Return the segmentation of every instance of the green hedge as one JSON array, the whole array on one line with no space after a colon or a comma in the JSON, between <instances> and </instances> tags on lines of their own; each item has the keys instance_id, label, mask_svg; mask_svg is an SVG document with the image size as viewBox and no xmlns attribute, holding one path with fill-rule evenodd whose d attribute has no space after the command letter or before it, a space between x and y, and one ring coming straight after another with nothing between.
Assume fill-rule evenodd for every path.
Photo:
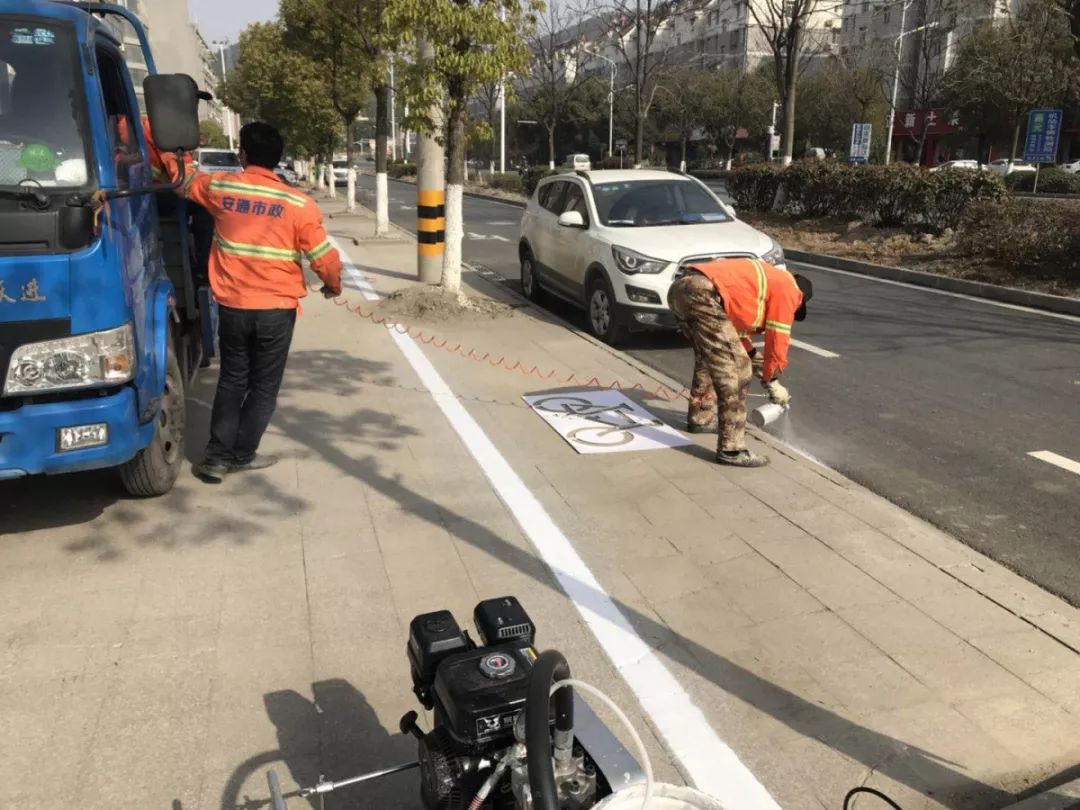
<instances>
[{"instance_id":1,"label":"green hedge","mask_svg":"<svg viewBox=\"0 0 1080 810\"><path fill-rule=\"evenodd\" d=\"M545 167L533 167L526 171L522 178L523 184L523 190L526 195L531 197L534 192L539 181L544 178L559 173L559 170L552 170Z\"/></svg>"},{"instance_id":2,"label":"green hedge","mask_svg":"<svg viewBox=\"0 0 1080 810\"><path fill-rule=\"evenodd\" d=\"M702 180L726 180L733 173L722 169L690 169L687 174Z\"/></svg>"},{"instance_id":3,"label":"green hedge","mask_svg":"<svg viewBox=\"0 0 1080 810\"><path fill-rule=\"evenodd\" d=\"M387 170L388 176L392 178L399 178L409 176L416 176L416 165L412 163L399 162L389 164Z\"/></svg>"},{"instance_id":4,"label":"green hedge","mask_svg":"<svg viewBox=\"0 0 1080 810\"><path fill-rule=\"evenodd\" d=\"M1080 285L1080 201L1070 200L1008 198L994 201L986 200L976 201L967 208L957 232L958 245L968 254L989 259L1006 266L1035 269Z\"/></svg>"},{"instance_id":5,"label":"green hedge","mask_svg":"<svg viewBox=\"0 0 1080 810\"><path fill-rule=\"evenodd\" d=\"M1080 194L1080 173L1071 173L1055 168L1046 168L1039 171L1038 186L1038 192ZM1026 192L1030 192L1034 189L1035 172L1014 172L1006 177L1005 183L1011 190Z\"/></svg>"},{"instance_id":6,"label":"green hedge","mask_svg":"<svg viewBox=\"0 0 1080 810\"><path fill-rule=\"evenodd\" d=\"M485 179L486 185L494 189L498 189L511 192L522 193L524 188L524 179L520 174L507 172L508 173L496 173L488 175Z\"/></svg>"},{"instance_id":7,"label":"green hedge","mask_svg":"<svg viewBox=\"0 0 1080 810\"><path fill-rule=\"evenodd\" d=\"M911 226L935 232L957 227L966 208L973 200L1000 199L1005 193L1005 185L993 173L962 170L931 172L910 164L897 164L889 166L859 166L826 161L805 161L783 168L773 164L760 164L732 172L725 183L737 207L757 211L779 210L789 215L810 218L835 217L866 221L881 226Z\"/></svg>"}]
</instances>

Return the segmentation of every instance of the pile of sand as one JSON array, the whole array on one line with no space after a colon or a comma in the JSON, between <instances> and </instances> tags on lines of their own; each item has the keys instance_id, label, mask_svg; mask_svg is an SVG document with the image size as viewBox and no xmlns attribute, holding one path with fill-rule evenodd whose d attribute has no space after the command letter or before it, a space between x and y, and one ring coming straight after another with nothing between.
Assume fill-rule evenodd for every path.
<instances>
[{"instance_id":1,"label":"pile of sand","mask_svg":"<svg viewBox=\"0 0 1080 810\"><path fill-rule=\"evenodd\" d=\"M379 315L406 323L421 322L445 322L453 320L480 321L510 316L514 311L511 307L487 298L479 297L474 298L459 294L450 293L438 286L412 286L393 292L380 301L375 310Z\"/></svg>"}]
</instances>

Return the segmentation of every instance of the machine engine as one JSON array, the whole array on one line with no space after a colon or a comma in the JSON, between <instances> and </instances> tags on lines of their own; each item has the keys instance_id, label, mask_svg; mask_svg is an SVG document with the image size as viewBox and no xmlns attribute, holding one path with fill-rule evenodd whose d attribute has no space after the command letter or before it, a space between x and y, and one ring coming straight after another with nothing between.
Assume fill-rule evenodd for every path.
<instances>
[{"instance_id":1,"label":"machine engine","mask_svg":"<svg viewBox=\"0 0 1080 810\"><path fill-rule=\"evenodd\" d=\"M418 737L422 800L426 810L478 810L530 810L533 806L526 763L524 714L529 679L537 654L534 649L535 629L531 619L514 596L481 601L474 609L473 620L480 643L474 641L447 610L419 615L412 620L407 648L415 694L424 708L433 711L433 729L424 735L416 725L417 713L411 712L402 719L402 730ZM560 805L568 810L591 807L597 799L597 768L579 744L574 744L569 756L556 757L555 772ZM496 782L477 805L477 794L497 769Z\"/></svg>"}]
</instances>

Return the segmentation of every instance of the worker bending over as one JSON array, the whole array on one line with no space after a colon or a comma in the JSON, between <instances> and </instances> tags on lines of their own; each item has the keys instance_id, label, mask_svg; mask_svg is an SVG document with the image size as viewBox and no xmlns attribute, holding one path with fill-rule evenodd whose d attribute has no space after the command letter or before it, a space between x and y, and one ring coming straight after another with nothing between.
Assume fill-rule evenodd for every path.
<instances>
[{"instance_id":1,"label":"worker bending over","mask_svg":"<svg viewBox=\"0 0 1080 810\"><path fill-rule=\"evenodd\" d=\"M760 467L768 463L768 459L746 449L745 430L748 391L751 378L756 371L772 402L787 407L791 397L777 379L786 366L792 323L805 319L806 305L812 296L811 281L756 259L724 258L686 268L674 281L668 293L669 306L692 345L695 359L688 416L688 430L693 433L718 431L717 462L742 467ZM763 356L752 346L750 335L765 333Z\"/></svg>"},{"instance_id":2,"label":"worker bending over","mask_svg":"<svg viewBox=\"0 0 1080 810\"><path fill-rule=\"evenodd\" d=\"M330 298L341 294L341 259L326 237L319 208L313 199L286 186L272 171L283 155L284 143L279 133L267 123L253 122L241 128L239 158L245 170L238 174L197 172L187 177L179 193L203 206L213 218L216 231L209 264L210 285L219 310L220 373L211 416L210 437L203 461L194 470L202 479L219 483L228 472L265 468L276 462L274 457L255 454L273 413L284 373L299 302L307 293L301 262L304 257L324 283L323 294Z\"/></svg>"}]
</instances>

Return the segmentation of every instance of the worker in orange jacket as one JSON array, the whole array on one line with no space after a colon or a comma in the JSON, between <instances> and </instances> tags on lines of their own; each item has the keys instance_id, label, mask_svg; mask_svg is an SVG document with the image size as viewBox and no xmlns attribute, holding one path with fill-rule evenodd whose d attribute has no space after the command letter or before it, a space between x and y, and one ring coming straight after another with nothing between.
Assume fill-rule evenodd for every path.
<instances>
[{"instance_id":1,"label":"worker in orange jacket","mask_svg":"<svg viewBox=\"0 0 1080 810\"><path fill-rule=\"evenodd\" d=\"M787 353L793 321L803 321L813 288L809 280L757 259L724 258L689 267L673 283L668 293L669 306L693 346L695 362L688 416L689 432L718 432L717 462L740 467L761 467L769 460L750 451L745 444L746 405L751 377L757 373L772 402L787 407L791 397L778 378L787 365ZM749 336L764 332L764 354L756 352Z\"/></svg>"},{"instance_id":2,"label":"worker in orange jacket","mask_svg":"<svg viewBox=\"0 0 1080 810\"><path fill-rule=\"evenodd\" d=\"M203 461L194 469L199 478L218 483L230 472L267 468L277 461L272 456L257 454L258 446L272 416L283 377L300 299L307 294L301 260L306 257L312 270L324 281L323 294L332 298L341 294L341 259L328 240L317 204L309 197L284 185L273 172L285 149L281 135L267 123L255 122L241 128L239 158L245 170L238 174L197 172L187 177L179 193L204 207L214 219L216 228L209 269L211 289L219 306L220 373L211 416L210 438Z\"/></svg>"}]
</instances>

